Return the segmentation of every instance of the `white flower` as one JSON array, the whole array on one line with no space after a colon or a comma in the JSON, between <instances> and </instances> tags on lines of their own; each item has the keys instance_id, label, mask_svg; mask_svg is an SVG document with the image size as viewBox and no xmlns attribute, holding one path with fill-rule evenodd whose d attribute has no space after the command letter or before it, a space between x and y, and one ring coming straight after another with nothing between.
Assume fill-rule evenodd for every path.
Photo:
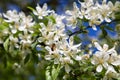
<instances>
[{"instance_id":1,"label":"white flower","mask_svg":"<svg viewBox=\"0 0 120 80\"><path fill-rule=\"evenodd\" d=\"M32 37L30 33L29 35L27 34L24 35L20 34L19 35L20 42L19 43L24 47L22 48L30 47L32 42Z\"/></svg>"},{"instance_id":2,"label":"white flower","mask_svg":"<svg viewBox=\"0 0 120 80\"><path fill-rule=\"evenodd\" d=\"M18 38L14 37L12 36L14 35L10 35L9 39L11 39L9 40L15 43L19 42L18 41Z\"/></svg>"},{"instance_id":3,"label":"white flower","mask_svg":"<svg viewBox=\"0 0 120 80\"><path fill-rule=\"evenodd\" d=\"M62 27L62 29L65 28L65 24L63 23L63 19L66 17L63 15L59 15L54 13L54 14L51 15L53 16L55 20L55 24L57 28L61 29Z\"/></svg>"},{"instance_id":4,"label":"white flower","mask_svg":"<svg viewBox=\"0 0 120 80\"><path fill-rule=\"evenodd\" d=\"M12 35L9 36L10 42L10 44L12 47L19 48L18 42L19 42L17 37L15 37Z\"/></svg>"},{"instance_id":5,"label":"white flower","mask_svg":"<svg viewBox=\"0 0 120 80\"><path fill-rule=\"evenodd\" d=\"M61 56L58 49L52 50L51 47L47 46L44 48L50 53L44 57L46 58L44 59L49 60L54 59L54 64L59 64Z\"/></svg>"},{"instance_id":6,"label":"white flower","mask_svg":"<svg viewBox=\"0 0 120 80\"><path fill-rule=\"evenodd\" d=\"M20 24L18 28L19 31L24 31L25 29L30 32L31 31L30 28L36 23L34 22L33 21L32 15L31 17L30 15L26 16L22 11L21 13L19 13L21 19Z\"/></svg>"},{"instance_id":7,"label":"white flower","mask_svg":"<svg viewBox=\"0 0 120 80\"><path fill-rule=\"evenodd\" d=\"M47 9L47 4L45 3L42 8L38 5L40 4L37 4L36 11L33 11L34 14L38 16L39 19L43 19L43 17L48 15L49 11Z\"/></svg>"},{"instance_id":8,"label":"white flower","mask_svg":"<svg viewBox=\"0 0 120 80\"><path fill-rule=\"evenodd\" d=\"M12 10L8 10L6 14L4 12L3 15L6 19L4 20L7 22L18 22L19 20L20 19L18 14L16 10L10 11Z\"/></svg>"},{"instance_id":9,"label":"white flower","mask_svg":"<svg viewBox=\"0 0 120 80\"><path fill-rule=\"evenodd\" d=\"M79 61L82 60L82 56L76 56L75 60Z\"/></svg>"},{"instance_id":10,"label":"white flower","mask_svg":"<svg viewBox=\"0 0 120 80\"><path fill-rule=\"evenodd\" d=\"M89 8L94 5L94 4L93 0L84 0L84 2L78 2L80 3L82 8L87 8L85 9Z\"/></svg>"},{"instance_id":11,"label":"white flower","mask_svg":"<svg viewBox=\"0 0 120 80\"><path fill-rule=\"evenodd\" d=\"M65 70L68 74L71 70L71 69L69 65L69 64L73 64L73 62L70 57L63 57L65 58L61 58L62 65L65 67Z\"/></svg>"},{"instance_id":12,"label":"white flower","mask_svg":"<svg viewBox=\"0 0 120 80\"><path fill-rule=\"evenodd\" d=\"M93 30L97 30L96 27L96 25L100 25L101 24L103 20L101 20L101 13L100 15L98 7L94 6L94 7L89 8L89 12L88 15L89 15L87 19L89 20L89 25L92 26Z\"/></svg>"},{"instance_id":13,"label":"white flower","mask_svg":"<svg viewBox=\"0 0 120 80\"><path fill-rule=\"evenodd\" d=\"M110 0L108 3L108 5L112 11L117 11L119 9L120 3L119 1L116 1L114 6L113 4Z\"/></svg>"},{"instance_id":14,"label":"white flower","mask_svg":"<svg viewBox=\"0 0 120 80\"><path fill-rule=\"evenodd\" d=\"M99 72L101 72L103 70L103 66L105 68L109 67L108 66L109 54L104 54L100 52L96 52L93 56L93 60L92 58L91 62L93 65L97 65L96 71Z\"/></svg>"},{"instance_id":15,"label":"white flower","mask_svg":"<svg viewBox=\"0 0 120 80\"><path fill-rule=\"evenodd\" d=\"M86 10L81 8L80 12L79 13L79 17L80 19L87 18L85 19L90 19L89 16L90 18L89 14L88 14L90 9L88 9Z\"/></svg>"},{"instance_id":16,"label":"white flower","mask_svg":"<svg viewBox=\"0 0 120 80\"><path fill-rule=\"evenodd\" d=\"M95 65L98 65L96 69L98 71L96 72L101 72L102 70L102 65L104 68L108 68L106 67L110 65L108 64L112 64L116 66L119 65L120 65L119 61L116 59L119 59L115 56L117 56L117 52L115 50L115 45L113 48L109 49L108 50L109 46L106 44L104 44L102 48L99 44L100 43L94 42L95 47L99 50L98 51L97 50L93 56L93 58L91 62L91 63Z\"/></svg>"},{"instance_id":17,"label":"white flower","mask_svg":"<svg viewBox=\"0 0 120 80\"><path fill-rule=\"evenodd\" d=\"M97 5L99 9L100 15L101 13L101 18L99 19L103 20L102 19L106 21L107 22L111 22L110 16L112 12L111 8L108 6L110 5L108 5L106 0L103 0L102 4L100 5L101 4Z\"/></svg>"},{"instance_id":18,"label":"white flower","mask_svg":"<svg viewBox=\"0 0 120 80\"><path fill-rule=\"evenodd\" d=\"M60 45L59 48L61 52L61 54L65 55L66 56L75 58L76 54L77 53L81 51L78 47L80 47L81 43L77 45L74 45L73 43L73 39L72 41L73 37L69 42L65 39L61 40L58 45Z\"/></svg>"},{"instance_id":19,"label":"white flower","mask_svg":"<svg viewBox=\"0 0 120 80\"><path fill-rule=\"evenodd\" d=\"M45 23L40 23L41 28L40 31L43 32L43 31L50 32L54 32L56 29L56 27L54 23L50 20L49 20L47 25L43 24Z\"/></svg>"},{"instance_id":20,"label":"white flower","mask_svg":"<svg viewBox=\"0 0 120 80\"><path fill-rule=\"evenodd\" d=\"M113 67L114 66L108 66L108 70L107 70L103 79L104 80L113 80L113 78L117 79L118 78L118 74Z\"/></svg>"},{"instance_id":21,"label":"white flower","mask_svg":"<svg viewBox=\"0 0 120 80\"><path fill-rule=\"evenodd\" d=\"M109 52L113 51L114 53L115 49L114 51L114 46L113 48L108 50L109 46L106 44L102 45L104 46L102 48L98 42L94 42L95 47L101 52Z\"/></svg>"},{"instance_id":22,"label":"white flower","mask_svg":"<svg viewBox=\"0 0 120 80\"><path fill-rule=\"evenodd\" d=\"M73 10L71 11L67 10L66 13L68 16L66 17L67 21L67 25L69 26L73 26L74 29L76 27L77 19L79 16L79 11L80 13L78 6L77 8L77 4L74 2L73 6Z\"/></svg>"}]
</instances>

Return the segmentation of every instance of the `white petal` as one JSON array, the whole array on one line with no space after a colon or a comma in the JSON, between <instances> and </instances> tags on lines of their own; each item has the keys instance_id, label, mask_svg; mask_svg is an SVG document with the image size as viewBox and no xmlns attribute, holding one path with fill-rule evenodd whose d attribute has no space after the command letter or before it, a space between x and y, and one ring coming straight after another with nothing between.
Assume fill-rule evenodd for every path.
<instances>
[{"instance_id":1,"label":"white petal","mask_svg":"<svg viewBox=\"0 0 120 80\"><path fill-rule=\"evenodd\" d=\"M109 0L108 5L111 9L113 7L113 3L110 1Z\"/></svg>"},{"instance_id":2,"label":"white petal","mask_svg":"<svg viewBox=\"0 0 120 80\"><path fill-rule=\"evenodd\" d=\"M40 23L40 25L43 29L44 28L46 27L44 23Z\"/></svg>"},{"instance_id":3,"label":"white petal","mask_svg":"<svg viewBox=\"0 0 120 80\"><path fill-rule=\"evenodd\" d=\"M116 66L120 66L120 59L118 60L111 63L111 64Z\"/></svg>"},{"instance_id":4,"label":"white petal","mask_svg":"<svg viewBox=\"0 0 120 80\"><path fill-rule=\"evenodd\" d=\"M107 51L109 46L106 44L103 45L103 50L106 51Z\"/></svg>"},{"instance_id":5,"label":"white petal","mask_svg":"<svg viewBox=\"0 0 120 80\"><path fill-rule=\"evenodd\" d=\"M41 8L38 3L36 9L39 13L41 10Z\"/></svg>"},{"instance_id":6,"label":"white petal","mask_svg":"<svg viewBox=\"0 0 120 80\"><path fill-rule=\"evenodd\" d=\"M105 17L105 21L107 22L111 22L111 19L107 17Z\"/></svg>"},{"instance_id":7,"label":"white petal","mask_svg":"<svg viewBox=\"0 0 120 80\"><path fill-rule=\"evenodd\" d=\"M65 13L69 15L72 15L71 11L67 10Z\"/></svg>"},{"instance_id":8,"label":"white petal","mask_svg":"<svg viewBox=\"0 0 120 80\"><path fill-rule=\"evenodd\" d=\"M93 65L98 64L98 62L94 59L92 59L91 62Z\"/></svg>"},{"instance_id":9,"label":"white petal","mask_svg":"<svg viewBox=\"0 0 120 80\"><path fill-rule=\"evenodd\" d=\"M112 72L116 73L116 72L113 66L108 66L108 69L106 73L109 72L107 73Z\"/></svg>"},{"instance_id":10,"label":"white petal","mask_svg":"<svg viewBox=\"0 0 120 80\"><path fill-rule=\"evenodd\" d=\"M113 55L116 56L117 56L117 52L115 51L115 47L112 48L107 51L108 53Z\"/></svg>"},{"instance_id":11,"label":"white petal","mask_svg":"<svg viewBox=\"0 0 120 80\"><path fill-rule=\"evenodd\" d=\"M25 26L19 26L18 30L20 31L24 31L25 30Z\"/></svg>"},{"instance_id":12,"label":"white petal","mask_svg":"<svg viewBox=\"0 0 120 80\"><path fill-rule=\"evenodd\" d=\"M101 72L103 68L102 65L98 65L96 69L97 72Z\"/></svg>"},{"instance_id":13,"label":"white petal","mask_svg":"<svg viewBox=\"0 0 120 80\"><path fill-rule=\"evenodd\" d=\"M41 15L40 14L38 18L40 19L43 19L43 16Z\"/></svg>"},{"instance_id":14,"label":"white petal","mask_svg":"<svg viewBox=\"0 0 120 80\"><path fill-rule=\"evenodd\" d=\"M107 69L109 65L108 64L107 62L104 62L103 65L105 69Z\"/></svg>"},{"instance_id":15,"label":"white petal","mask_svg":"<svg viewBox=\"0 0 120 80\"><path fill-rule=\"evenodd\" d=\"M39 41L40 43L44 41L45 39L43 37L39 37L38 39L38 43Z\"/></svg>"},{"instance_id":16,"label":"white petal","mask_svg":"<svg viewBox=\"0 0 120 80\"><path fill-rule=\"evenodd\" d=\"M115 6L119 7L118 6L120 5L120 1L116 1Z\"/></svg>"},{"instance_id":17,"label":"white petal","mask_svg":"<svg viewBox=\"0 0 120 80\"><path fill-rule=\"evenodd\" d=\"M82 57L80 56L76 56L75 60L79 60L78 61L82 60Z\"/></svg>"},{"instance_id":18,"label":"white petal","mask_svg":"<svg viewBox=\"0 0 120 80\"><path fill-rule=\"evenodd\" d=\"M42 9L46 11L47 9L47 4L45 3L42 8L44 8Z\"/></svg>"},{"instance_id":19,"label":"white petal","mask_svg":"<svg viewBox=\"0 0 120 80\"><path fill-rule=\"evenodd\" d=\"M48 46L45 47L45 48L47 51L51 52L51 48Z\"/></svg>"},{"instance_id":20,"label":"white petal","mask_svg":"<svg viewBox=\"0 0 120 80\"><path fill-rule=\"evenodd\" d=\"M96 31L97 29L95 25L94 26L93 24L92 29Z\"/></svg>"},{"instance_id":21,"label":"white petal","mask_svg":"<svg viewBox=\"0 0 120 80\"><path fill-rule=\"evenodd\" d=\"M17 31L16 29L12 29L11 31L14 35Z\"/></svg>"},{"instance_id":22,"label":"white petal","mask_svg":"<svg viewBox=\"0 0 120 80\"><path fill-rule=\"evenodd\" d=\"M104 76L102 80L108 80L108 77L106 76Z\"/></svg>"},{"instance_id":23,"label":"white petal","mask_svg":"<svg viewBox=\"0 0 120 80\"><path fill-rule=\"evenodd\" d=\"M46 55L45 58L47 60L51 60L51 55Z\"/></svg>"},{"instance_id":24,"label":"white petal","mask_svg":"<svg viewBox=\"0 0 120 80\"><path fill-rule=\"evenodd\" d=\"M100 46L98 42L94 42L95 47L100 51L103 51L102 47Z\"/></svg>"},{"instance_id":25,"label":"white petal","mask_svg":"<svg viewBox=\"0 0 120 80\"><path fill-rule=\"evenodd\" d=\"M74 9L78 9L76 2L74 2L73 5Z\"/></svg>"},{"instance_id":26,"label":"white petal","mask_svg":"<svg viewBox=\"0 0 120 80\"><path fill-rule=\"evenodd\" d=\"M104 62L105 61L108 61L109 57L110 57L109 54L105 54L103 57Z\"/></svg>"},{"instance_id":27,"label":"white petal","mask_svg":"<svg viewBox=\"0 0 120 80\"><path fill-rule=\"evenodd\" d=\"M59 59L57 58L54 59L54 64L59 64Z\"/></svg>"},{"instance_id":28,"label":"white petal","mask_svg":"<svg viewBox=\"0 0 120 80\"><path fill-rule=\"evenodd\" d=\"M65 70L68 74L69 73L71 69L70 68L68 64L66 64L65 66Z\"/></svg>"},{"instance_id":29,"label":"white petal","mask_svg":"<svg viewBox=\"0 0 120 80\"><path fill-rule=\"evenodd\" d=\"M37 15L39 14L35 11L33 11L34 16L35 15Z\"/></svg>"},{"instance_id":30,"label":"white petal","mask_svg":"<svg viewBox=\"0 0 120 80\"><path fill-rule=\"evenodd\" d=\"M73 46L75 48L82 46L81 45L81 43L78 44Z\"/></svg>"},{"instance_id":31,"label":"white petal","mask_svg":"<svg viewBox=\"0 0 120 80\"><path fill-rule=\"evenodd\" d=\"M49 32L49 34L47 35L50 40L54 35L54 32Z\"/></svg>"}]
</instances>

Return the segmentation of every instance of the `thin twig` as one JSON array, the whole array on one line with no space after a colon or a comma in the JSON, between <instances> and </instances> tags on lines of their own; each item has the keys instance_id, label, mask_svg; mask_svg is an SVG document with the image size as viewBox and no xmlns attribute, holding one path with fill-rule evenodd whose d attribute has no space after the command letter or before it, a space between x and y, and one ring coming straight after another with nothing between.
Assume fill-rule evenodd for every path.
<instances>
[{"instance_id":1,"label":"thin twig","mask_svg":"<svg viewBox=\"0 0 120 80\"><path fill-rule=\"evenodd\" d=\"M35 4L35 5L39 2L37 0L33 0Z\"/></svg>"},{"instance_id":2,"label":"thin twig","mask_svg":"<svg viewBox=\"0 0 120 80\"><path fill-rule=\"evenodd\" d=\"M86 30L89 28L92 28L92 26L86 26L88 27L84 28L84 30L80 29L70 34L69 37L71 37L73 35L84 32ZM110 24L117 21L120 21L120 19L115 19L117 20L114 20L108 23L108 22L101 23L101 24L97 26L100 26L107 24Z\"/></svg>"}]
</instances>

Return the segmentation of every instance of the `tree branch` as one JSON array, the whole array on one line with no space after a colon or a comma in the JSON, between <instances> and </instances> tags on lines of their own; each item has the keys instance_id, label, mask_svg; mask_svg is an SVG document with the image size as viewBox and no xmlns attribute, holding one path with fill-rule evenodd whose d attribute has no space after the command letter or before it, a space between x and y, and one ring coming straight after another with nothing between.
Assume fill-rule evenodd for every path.
<instances>
[{"instance_id":1,"label":"tree branch","mask_svg":"<svg viewBox=\"0 0 120 80\"><path fill-rule=\"evenodd\" d=\"M69 37L71 37L71 36L79 33L86 32L86 31L88 28L92 28L92 26L87 26L87 27L83 29L85 30L80 29L70 34ZM109 22L104 22L99 25L96 26L101 26L106 24L110 24L114 22L120 21L120 19L116 19L112 21L108 23Z\"/></svg>"}]
</instances>

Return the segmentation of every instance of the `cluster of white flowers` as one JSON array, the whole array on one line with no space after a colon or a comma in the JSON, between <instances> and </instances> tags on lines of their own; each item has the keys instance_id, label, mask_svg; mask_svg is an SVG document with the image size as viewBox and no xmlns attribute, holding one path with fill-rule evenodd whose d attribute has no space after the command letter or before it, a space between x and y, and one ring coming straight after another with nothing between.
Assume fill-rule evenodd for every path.
<instances>
[{"instance_id":1,"label":"cluster of white flowers","mask_svg":"<svg viewBox=\"0 0 120 80\"><path fill-rule=\"evenodd\" d=\"M7 11L7 13L0 14L0 17L4 16L4 22L8 23L8 27L7 28L3 30L3 34L7 37L7 41L9 41L7 44L9 47L7 51L11 53L15 51L13 50L17 50L20 51L18 52L23 54L23 59L25 59L26 55L32 53L32 49L34 43L36 51L37 53L37 51L36 47L43 48L43 46L46 51L46 52L44 56L46 60L53 62L55 65L59 64L63 67L64 67L67 74L71 71L71 69L70 65L74 65L74 61L81 62L79 61L91 59L91 64L96 66L96 72L101 72L104 70L106 71L105 75L103 79L104 80L115 78L119 78L120 76L120 61L120 57L115 50L115 46L112 48L108 50L108 45L104 44L102 48L97 42L94 42L95 47L98 49L92 57L90 56L93 54L81 54L82 52L80 48L81 44L82 43L76 44L74 44L74 36L68 36L66 33L66 26L74 26L71 28L75 28L79 19L84 21L84 19L88 20L89 25L95 30L96 30L96 25L100 25L101 23L105 21L110 23L113 18L114 20L114 11L118 10L118 6L120 5L120 2L116 2L114 6L112 2L108 2L105 0L100 4L99 2L95 2L92 0L85 0L84 2L80 2L81 7L79 9L76 3L73 4L73 10L67 10L66 13L68 15L60 15L56 14L53 10L48 10L47 5L48 4L44 4L42 8L37 4L36 10L33 10L34 17L37 17L37 23L33 18L33 17L29 15L27 16L22 12L18 12L14 10L12 12L11 10ZM4 43L4 39L0 38L0 43ZM67 24L63 22L64 19L67 20ZM5 47L6 47L6 41L4 46ZM115 71L117 67L118 71Z\"/></svg>"},{"instance_id":2,"label":"cluster of white flowers","mask_svg":"<svg viewBox=\"0 0 120 80\"><path fill-rule=\"evenodd\" d=\"M105 76L104 76L103 80L106 80L112 78L110 79L115 78L119 78L120 76L120 71L116 71L116 67L119 67L120 65L120 54L119 56L115 50L115 45L113 48L109 49L108 50L109 46L106 44L104 44L102 48L97 42L94 42L95 47L99 50L94 53L96 54L93 54L93 57L91 62L94 66L95 64L97 68L96 69L97 72L102 72L103 68L106 70Z\"/></svg>"},{"instance_id":3,"label":"cluster of white flowers","mask_svg":"<svg viewBox=\"0 0 120 80\"><path fill-rule=\"evenodd\" d=\"M67 10L66 13L68 15L67 19L68 23L68 26L73 26L74 29L77 22L78 17L79 19L83 20L84 18L88 20L90 26L95 30L97 30L96 27L96 25L100 25L101 23L105 21L107 22L111 22L112 19L114 19L114 15L113 15L114 13L113 12L117 10L118 10L118 5L119 7L120 3L119 1L116 1L115 5L113 7L113 3L111 1L107 2L107 0L103 0L102 4L101 5L98 1L94 2L93 0L86 0L83 2L79 2L81 6L80 8L76 6L78 5L75 3L73 5L73 10L69 11L71 10Z\"/></svg>"},{"instance_id":4,"label":"cluster of white flowers","mask_svg":"<svg viewBox=\"0 0 120 80\"><path fill-rule=\"evenodd\" d=\"M46 26L43 22L39 23L39 24L41 28L39 30L41 34L40 38L39 36L38 38L38 42L39 42L38 46L40 43L44 43L46 45L45 48L49 53L45 56L45 59L48 60L53 60L54 62L54 64L63 64L65 67L66 72L69 73L70 69L70 66L69 68L68 64L72 64L73 60L72 62L71 56L72 58L76 58L76 55L75 54L81 51L77 48L81 45L80 44L76 45L73 44L73 38L72 36L68 42L67 40L69 36L65 34L65 26L63 22L61 21L66 17L58 15L52 12L53 13L49 13L49 15L52 15L55 19L55 24L52 20L48 20L48 22ZM46 6L48 5L44 5L43 8ZM37 6L38 10L40 7ZM37 12L40 13L37 15L41 16L42 15L38 15L41 13ZM50 12L49 10L48 12Z\"/></svg>"},{"instance_id":5,"label":"cluster of white flowers","mask_svg":"<svg viewBox=\"0 0 120 80\"><path fill-rule=\"evenodd\" d=\"M27 47L30 47L32 43L33 39L34 40L32 35L34 31L33 32L32 26L34 26L35 22L33 20L32 16L28 15L30 16L26 16L24 12L20 12L19 14L16 10L10 11L12 10L8 10L6 14L4 12L3 17L5 18L4 21L8 23L9 23L8 28L4 30L3 29L3 33L6 35L9 35L9 38L8 38L10 46L9 48L10 52L16 50L14 49L19 49L21 52L21 47L24 54L25 53L27 52L28 54L30 51L31 50Z\"/></svg>"}]
</instances>

